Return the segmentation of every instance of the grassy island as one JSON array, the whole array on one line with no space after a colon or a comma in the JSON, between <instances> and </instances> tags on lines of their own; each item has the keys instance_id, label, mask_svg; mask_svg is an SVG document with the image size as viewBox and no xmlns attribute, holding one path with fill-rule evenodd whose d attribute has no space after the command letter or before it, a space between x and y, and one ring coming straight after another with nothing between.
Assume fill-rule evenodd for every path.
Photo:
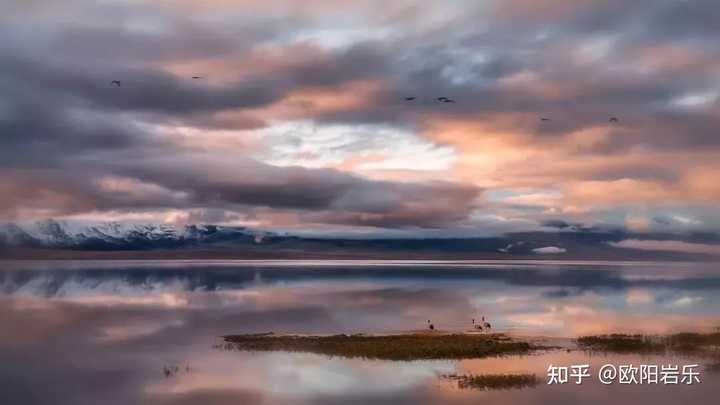
<instances>
[{"instance_id":1,"label":"grassy island","mask_svg":"<svg viewBox=\"0 0 720 405\"><path fill-rule=\"evenodd\" d=\"M390 360L420 360L478 358L506 355L525 354L541 348L522 341L518 341L501 334L490 334L486 335L472 334L414 333L393 335L346 335L312 336L263 334L241 335L224 335L224 349L246 351L272 351L305 352L344 357Z\"/></svg>"}]
</instances>

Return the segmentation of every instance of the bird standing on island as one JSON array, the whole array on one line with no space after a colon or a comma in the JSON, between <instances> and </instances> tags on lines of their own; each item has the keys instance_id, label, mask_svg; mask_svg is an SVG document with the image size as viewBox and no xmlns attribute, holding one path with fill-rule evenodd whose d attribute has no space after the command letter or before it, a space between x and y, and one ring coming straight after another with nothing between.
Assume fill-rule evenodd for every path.
<instances>
[{"instance_id":1,"label":"bird standing on island","mask_svg":"<svg viewBox=\"0 0 720 405\"><path fill-rule=\"evenodd\" d=\"M455 103L455 100L451 99L447 97L438 97L434 100L441 103ZM404 97L404 100L409 102L418 100L416 96L408 96Z\"/></svg>"},{"instance_id":2,"label":"bird standing on island","mask_svg":"<svg viewBox=\"0 0 720 405\"><path fill-rule=\"evenodd\" d=\"M111 85L113 85L117 87L120 87L121 86L121 82L118 80L113 80L112 82L111 80Z\"/></svg>"},{"instance_id":3,"label":"bird standing on island","mask_svg":"<svg viewBox=\"0 0 720 405\"><path fill-rule=\"evenodd\" d=\"M489 331L492 328L490 323L485 321L485 317L483 315L482 320L482 326L484 329Z\"/></svg>"}]
</instances>

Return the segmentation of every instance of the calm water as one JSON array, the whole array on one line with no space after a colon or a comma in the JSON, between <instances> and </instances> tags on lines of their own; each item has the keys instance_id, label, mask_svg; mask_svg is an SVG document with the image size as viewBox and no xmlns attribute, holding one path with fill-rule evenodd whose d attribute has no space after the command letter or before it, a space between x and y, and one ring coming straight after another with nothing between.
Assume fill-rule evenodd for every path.
<instances>
[{"instance_id":1,"label":"calm water","mask_svg":"<svg viewBox=\"0 0 720 405\"><path fill-rule=\"evenodd\" d=\"M604 386L594 377L583 385L546 386L508 391L461 390L438 375L456 373L535 373L544 381L548 365L592 364L595 371L603 364L707 364L707 359L596 355L560 350L538 355L477 360L397 362L334 358L309 354L227 352L211 348L220 334L260 332L313 333L399 332L424 328L428 318L441 330L467 331L471 319L486 316L496 330L520 336L549 337L555 342L568 342L565 337L614 331L656 333L697 330L710 331L720 325L720 266L711 264L617 264L459 263L427 264L369 263L358 265L336 262L311 263L201 262L0 262L0 404L101 404L404 403L576 403L665 404L689 401L696 404L713 403L720 393L720 375L702 368L702 384L689 386ZM178 365L179 373L168 378L162 373L166 365Z\"/></svg>"}]
</instances>

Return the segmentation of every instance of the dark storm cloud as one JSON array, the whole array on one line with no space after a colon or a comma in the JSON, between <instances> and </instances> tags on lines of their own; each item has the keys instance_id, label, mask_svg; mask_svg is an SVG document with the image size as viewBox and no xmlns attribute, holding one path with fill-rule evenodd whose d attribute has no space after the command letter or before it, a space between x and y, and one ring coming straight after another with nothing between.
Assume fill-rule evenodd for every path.
<instances>
[{"instance_id":1,"label":"dark storm cloud","mask_svg":"<svg viewBox=\"0 0 720 405\"><path fill-rule=\"evenodd\" d=\"M642 36L648 40L679 39L696 38L712 33L717 33L720 29L716 4L713 0L678 1L674 0L637 0L630 3L622 0L582 0L569 3L563 0L508 0L503 2L498 1L493 17L503 22L511 22L522 23L524 32L542 29L553 35L616 33Z\"/></svg>"},{"instance_id":2,"label":"dark storm cloud","mask_svg":"<svg viewBox=\"0 0 720 405\"><path fill-rule=\"evenodd\" d=\"M58 102L71 103L70 106L114 111L143 112L170 114L182 114L197 111L206 111L230 108L246 108L262 106L277 100L282 96L285 85L282 81L265 78L219 87L211 87L196 84L162 71L149 68L139 69L127 66L105 67L93 66L94 70L58 65L38 65L32 61L24 60L17 61L9 60L1 70L7 79L14 78L21 86L17 91L32 91L45 97L46 107L58 107ZM121 79L122 86L118 88L110 85L110 81Z\"/></svg>"},{"instance_id":3,"label":"dark storm cloud","mask_svg":"<svg viewBox=\"0 0 720 405\"><path fill-rule=\"evenodd\" d=\"M527 99L528 94L516 94L497 87L497 80L526 69L538 72L544 78L562 78L573 83L585 82L586 90L576 95L598 107L629 100L638 103L665 100L677 91L672 77L653 77L638 81L636 77L620 81L620 75L598 76L593 66L590 71L580 72L574 67L563 67L563 59L554 63L545 59L558 38L531 40L541 27L513 27L514 48L500 47L507 26L523 19L524 13L500 13L501 18L481 35L466 29L455 35L449 27L438 31L432 45L392 39L319 54L317 59L290 64L285 71L270 68L269 75L217 89L185 84L169 74L135 63L139 61L227 56L251 47L249 42L232 42L247 34L256 41L278 39L292 30L306 28L302 19L285 21L283 27L262 28L252 25L233 35L222 34L225 25L216 28L170 14L157 16L170 33L134 33L120 27L102 29L65 26L55 30L51 42L62 47L45 56L34 55L33 63L38 57L56 61L58 55L70 55L72 63L67 60L65 75L57 71L61 66L48 66L58 77L31 73L38 65L15 68L28 73L22 80L50 89L56 89L76 94L95 106L123 109L155 110L171 113L186 113L190 111L259 106L278 100L284 92L299 86L337 85L346 81L377 75L390 79L389 89L427 93L431 97L449 92L466 103L454 106L459 115L486 110L504 110L513 107L536 111L543 103L557 109L565 108L575 100L561 100L555 106L545 98ZM606 2L581 2L567 13L540 13L539 20L561 34L595 34L601 26L601 33L632 37L640 17L654 29L681 26L692 21L698 26L709 29L718 24L702 24L717 11L711 2L693 2L689 5L681 2L639 2L629 5L625 2L610 1ZM128 87L119 92L107 92L107 76L127 76ZM443 74L459 68L467 70L473 82L460 85L452 83L453 75ZM528 2L509 2L497 8L527 7ZM486 60L470 64L468 58L479 51ZM661 18L666 15L678 16L674 24L665 24ZM418 35L406 35L409 41L428 38ZM90 59L93 65L83 67L82 59ZM123 55L129 51L148 53ZM235 64L231 55L228 65ZM360 119L362 110L354 113Z\"/></svg>"},{"instance_id":4,"label":"dark storm cloud","mask_svg":"<svg viewBox=\"0 0 720 405\"><path fill-rule=\"evenodd\" d=\"M171 189L187 193L190 203L199 206L223 206L244 205L303 210L308 212L305 217L315 222L366 225L392 228L412 226L429 227L438 227L462 220L468 216L480 193L479 189L472 186L441 182L425 183L405 183L367 180L338 171L295 167L278 168L251 161L240 164L215 164L198 160L184 160L180 158L168 161L166 165L155 165L137 170L128 168L128 173L134 176ZM225 171L228 167L237 169L228 175ZM177 172L182 169L185 175L178 177Z\"/></svg>"},{"instance_id":5,"label":"dark storm cloud","mask_svg":"<svg viewBox=\"0 0 720 405\"><path fill-rule=\"evenodd\" d=\"M175 155L162 159L155 157L146 160L134 158L123 159L108 166L92 162L64 163L64 171L31 173L21 172L11 177L9 204L0 204L7 212L25 200L55 199L54 206L62 213L72 213L90 210L117 210L213 207L217 209L238 209L244 206L255 206L307 211L305 218L318 222L380 226L392 228L416 226L423 227L438 227L460 221L468 216L481 192L477 187L445 182L409 183L369 180L335 170L294 167L276 167L240 157L222 160L217 156ZM92 166L97 177L74 175ZM123 157L117 151L114 156Z\"/></svg>"},{"instance_id":6,"label":"dark storm cloud","mask_svg":"<svg viewBox=\"0 0 720 405\"><path fill-rule=\"evenodd\" d=\"M478 5L424 7L409 3L392 11L357 6L357 20L337 18L337 5L320 2L296 13L276 14L253 2L228 11L223 4L186 2L187 10L171 4L70 2L60 8L53 1L11 2L1 19L4 42L0 57L0 168L0 190L13 195L0 202L0 214L12 218L25 208L52 214L165 209L230 210L259 207L298 211L300 219L316 223L390 227L442 227L469 219L480 189L460 184L370 180L333 170L273 166L241 156L203 155L182 145L176 137L158 134L156 126L183 126L204 130L257 129L273 125L278 110L292 109L291 117L347 125L372 123L392 127L420 129L430 127L435 120L484 122L499 131L526 133L539 143L607 123L608 116L621 115L621 122L609 136L577 152L588 155L617 155L633 148L670 151L717 150L720 146L716 132L720 118L711 105L678 108L672 102L717 84L720 54L712 48L712 35L720 31L715 1L602 1L514 0ZM357 82L374 82L378 89L357 102L322 108L302 91L322 89L332 95ZM587 176L594 179L640 178L676 182L678 172L638 166L606 167ZM453 16L451 23L428 23L445 11ZM458 101L450 107L432 101L439 96L448 96ZM342 44L329 46L302 39L307 35ZM688 51L681 58L667 51L668 46ZM193 80L184 72L194 71L209 78ZM538 116L552 116L552 123L538 124ZM292 95L302 100L294 105L282 104ZM403 103L407 95L418 96L418 103ZM374 33L375 28L383 35L364 37L356 32ZM110 86L110 80L121 80L122 87Z\"/></svg>"},{"instance_id":7,"label":"dark storm cloud","mask_svg":"<svg viewBox=\"0 0 720 405\"><path fill-rule=\"evenodd\" d=\"M720 10L714 0L671 1L666 0L658 8L655 2L647 2L648 7L655 5L651 10L652 15L648 29L661 36L666 35L671 38L680 37L684 39L688 38L701 40L708 35L720 35Z\"/></svg>"},{"instance_id":8,"label":"dark storm cloud","mask_svg":"<svg viewBox=\"0 0 720 405\"><path fill-rule=\"evenodd\" d=\"M505 110L561 112L573 117L554 129L564 132L594 123L612 111L611 105L622 102L641 105L666 100L681 90L674 77L631 77L623 80L621 75L598 76L594 67L584 72L563 65L566 61L551 62L545 59L555 42L533 42L528 38L533 32L514 29L514 37L523 39L512 49L502 49L497 45L502 36L491 31L479 38L472 32L448 43L426 46L421 43L409 47L403 40L387 40L319 54L317 58L291 63L283 71L271 68L268 75L216 88L189 83L151 66L136 65L137 60L162 60L173 57L184 58L222 56L230 53L232 41L209 27L188 27L171 19L178 26L168 35L129 33L125 30L70 28L58 31L52 41L64 47L45 57L54 62L58 55L68 54L76 58L47 66L33 63L40 55L33 55L32 62L15 67L14 71L24 73L20 81L48 90L60 91L76 97L95 107L134 111L152 111L175 114L261 106L277 101L288 91L299 86L334 86L347 81L376 76L392 79L388 86L393 93L387 96L388 102L397 100L397 95L412 92L426 93L431 100L438 94L450 94L463 102L453 108L451 114L464 115ZM585 82L585 88L573 99L550 101L545 97L505 89L497 86L497 80L525 69L540 72L540 79L558 79L575 84ZM554 26L561 32L593 33L592 25L583 19L589 14L597 20L605 16L614 34L621 35L632 28L623 16L636 14L638 7L611 2L595 7L586 6L578 15L571 15ZM386 104L379 100L380 105L366 109L332 113L337 121L397 121L401 111L388 112ZM248 30L252 38L269 40L278 37L280 28L265 29L264 36L257 33L259 29L251 26ZM473 79L471 83L454 84L446 73L460 68ZM123 77L126 84L120 91L107 91L108 78ZM115 58L118 52L149 49L148 54L127 55L127 59ZM479 50L487 60L478 63L468 63L468 55ZM583 98L581 105L592 110L567 111L578 99ZM285 28L291 30L302 26L291 21ZM249 45L243 42L235 45L235 51ZM465 46L464 52L455 52L458 43ZM91 65L83 65L81 59L90 59ZM510 14L508 23L518 17ZM449 35L445 30L438 36ZM227 64L233 66L232 56ZM239 61L237 70L243 69Z\"/></svg>"},{"instance_id":9,"label":"dark storm cloud","mask_svg":"<svg viewBox=\"0 0 720 405\"><path fill-rule=\"evenodd\" d=\"M480 191L474 187L441 182L422 184L402 184L366 182L352 188L333 204L334 212L320 214L324 222L335 223L343 223L393 228L406 226L441 227L463 220L468 216Z\"/></svg>"},{"instance_id":10,"label":"dark storm cloud","mask_svg":"<svg viewBox=\"0 0 720 405\"><path fill-rule=\"evenodd\" d=\"M287 92L298 86L332 86L369 76L372 71L369 67L383 65L382 54L367 46L357 46L337 54L321 55L322 60L302 59L264 77L221 86L199 84L153 68L136 68L130 62L111 67L106 60L87 65L75 60L59 60L48 56L48 63L36 63L41 56L20 48L2 56L3 85L11 101L3 108L0 128L4 136L0 164L8 169L3 182L12 195L1 207L6 215L21 206L33 208L26 200L52 205L56 214L70 214L93 210L111 210L263 206L286 209L348 211L354 216L369 212L375 214L373 222L382 223L384 216L398 217L406 206L430 204L431 196L438 192L450 194L460 205L450 219L439 216L432 220L437 223L462 219L479 190L467 186L447 184L408 184L367 180L341 172L294 167L278 168L242 157L190 155L169 140L151 134L136 122L151 113L157 123L175 120L217 125L217 121L203 114L227 109L260 107L279 100ZM111 30L103 30L102 35L75 29L69 32L75 53L80 45L95 41L114 43ZM122 189L100 187L105 176L131 183ZM394 218L387 225L413 225L410 217L401 224ZM109 79L121 78L122 85L116 88L109 85ZM118 31L121 40L119 46L123 46L124 34ZM262 125L262 121L251 121L252 126ZM351 218L339 222L361 222ZM95 46L83 51L92 54Z\"/></svg>"},{"instance_id":11,"label":"dark storm cloud","mask_svg":"<svg viewBox=\"0 0 720 405\"><path fill-rule=\"evenodd\" d=\"M719 123L717 114L710 108L678 109L671 103L691 93L707 89L717 78L717 69L705 64L687 67L682 71L633 71L624 59L638 48L609 52L606 64L597 63L580 66L565 53L574 46L583 46L585 41L570 42L557 48L555 43L535 43L529 40L519 46L522 51L480 47L484 61L470 64L467 59L476 51L471 48L456 54L425 48L415 51L397 50L404 58L389 67L385 75L393 78L375 100L364 107L324 112L315 117L321 121L336 123L387 123L400 126L420 122L435 116L449 119L490 121L502 114L516 114L519 119L496 124L499 129L507 131L520 131L540 136L559 136L605 124L611 116L622 116L622 123L614 131L618 136L594 146L590 153L619 153L634 145L663 150L692 150L710 146L718 149L719 143L714 131ZM522 74L533 75L522 86L512 87L505 81ZM439 95L450 95L457 102L450 106L432 102ZM422 102L411 104L402 102L404 95L416 95ZM449 73L454 70L465 79L456 84ZM540 126L537 119L542 116L553 117L552 122ZM716 66L720 66L720 55L706 54ZM626 66L622 69L607 69L614 64ZM661 63L673 64L672 55ZM642 43L640 49L657 45ZM400 78L392 75L399 71L404 73ZM548 87L557 94L541 89ZM486 43L494 38L485 38Z\"/></svg>"},{"instance_id":12,"label":"dark storm cloud","mask_svg":"<svg viewBox=\"0 0 720 405\"><path fill-rule=\"evenodd\" d=\"M361 44L337 53L324 53L308 48L310 56L297 55L295 61L290 54L287 66L268 66L266 72L217 85L208 84L207 80L197 81L170 73L152 62L151 56L136 55L128 59L107 58L93 53L94 47L73 46L78 48L74 59L63 50L52 47L45 50L49 54L40 54L32 47L11 46L8 53L0 54L3 88L11 94L34 94L35 107L54 109L61 107L85 108L89 111L155 113L180 119L187 119L184 115L192 113L208 113L231 109L242 109L263 107L280 100L290 91L303 86L337 86L345 82L370 77L380 71L387 55L379 50ZM124 33L109 31L98 38L91 32L73 32L74 35L102 45L98 47L111 53L113 48L125 49L128 45L134 48L154 47L141 38L134 44L117 44L110 37ZM192 43L183 43L183 37L165 39L166 44L172 47L193 47ZM244 70L242 59L234 62L231 57L227 63L227 69L236 69L239 77ZM118 89L110 85L111 80L120 80L122 84ZM144 64L136 64L136 58L141 58ZM224 49L229 54L229 43ZM31 38L27 45L33 45ZM71 40L75 45L79 40Z\"/></svg>"}]
</instances>

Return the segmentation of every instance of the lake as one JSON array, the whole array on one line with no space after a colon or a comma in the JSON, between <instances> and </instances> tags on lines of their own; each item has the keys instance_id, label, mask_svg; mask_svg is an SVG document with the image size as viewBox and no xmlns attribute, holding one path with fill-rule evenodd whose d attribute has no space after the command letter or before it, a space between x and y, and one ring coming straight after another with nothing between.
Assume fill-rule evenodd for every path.
<instances>
[{"instance_id":1,"label":"lake","mask_svg":"<svg viewBox=\"0 0 720 405\"><path fill-rule=\"evenodd\" d=\"M461 332L471 329L473 319L487 318L494 331L571 348L574 336L617 332L659 334L687 331L710 332L720 325L720 266L708 263L474 262L427 262L147 261L0 261L0 404L126 404L497 403L575 404L579 403L668 404L680 401L703 404L720 395L720 374L710 369L709 360L684 356L588 353L578 350L554 350L531 355L481 359L401 362L341 358L305 353L253 353L217 349L220 335L265 332L308 334L398 333L427 328L428 319L438 330ZM603 385L595 375L581 384L546 385L549 365L589 364L594 375L602 365L698 364L701 383L689 385ZM461 389L443 374L535 373L541 380L537 387L507 390ZM167 376L168 367L178 367Z\"/></svg>"}]
</instances>

